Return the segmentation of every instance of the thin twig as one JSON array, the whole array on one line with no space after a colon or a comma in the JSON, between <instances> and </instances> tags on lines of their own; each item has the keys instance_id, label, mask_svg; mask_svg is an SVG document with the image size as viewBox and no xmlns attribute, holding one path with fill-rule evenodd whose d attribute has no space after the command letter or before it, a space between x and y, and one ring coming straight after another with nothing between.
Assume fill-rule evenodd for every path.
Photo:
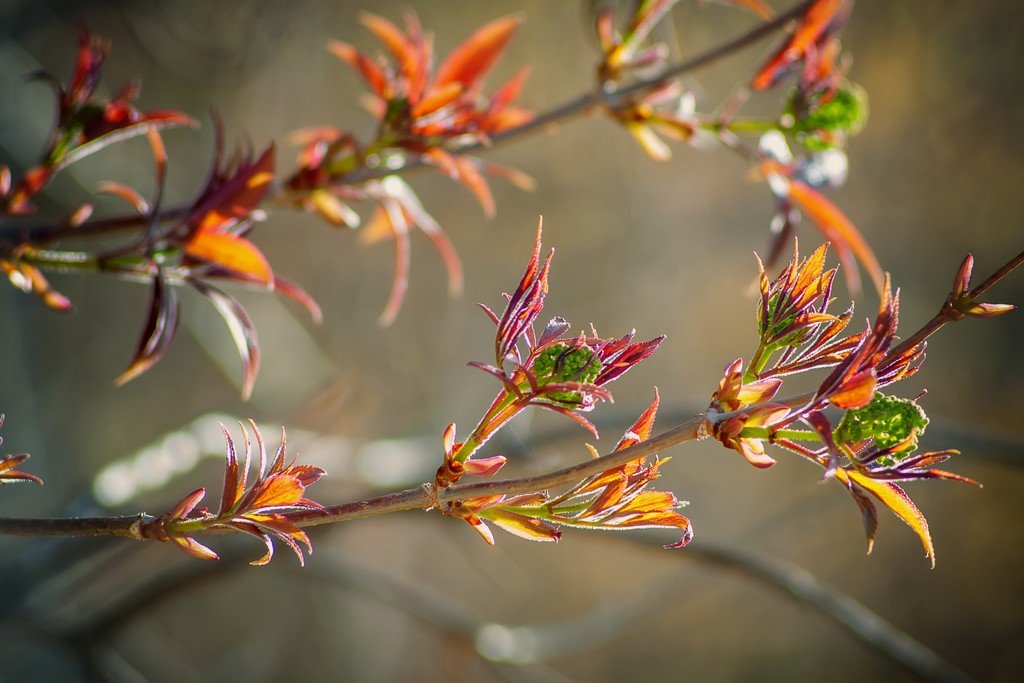
<instances>
[{"instance_id":1,"label":"thin twig","mask_svg":"<svg viewBox=\"0 0 1024 683\"><path fill-rule=\"evenodd\" d=\"M856 637L913 673L926 680L947 683L967 683L973 679L908 634L900 630L849 596L821 581L802 567L778 558L752 553L738 548L699 544L690 546L681 555L699 555L702 560L755 579L793 599L803 602L834 621Z\"/></svg>"},{"instance_id":2,"label":"thin twig","mask_svg":"<svg viewBox=\"0 0 1024 683\"><path fill-rule=\"evenodd\" d=\"M321 581L351 589L388 603L443 630L469 640L481 654L519 665L558 658L604 645L657 609L680 603L667 599L664 590L645 590L614 606L604 603L582 613L566 618L518 625L490 623L473 614L457 599L389 570L333 559L326 568L315 564L301 574ZM850 596L821 581L800 566L783 559L730 546L694 543L687 550L662 556L708 564L754 580L821 614L880 654L923 679L951 683L964 683L972 678ZM242 567L240 563L227 560L218 564L194 563L155 578L97 618L89 619L61 636L77 641L85 638L91 643L110 637L116 630L139 615L171 600L184 590L192 589ZM504 629L511 635L519 635L509 643L529 642L535 645L527 651L487 652L484 627ZM649 546L659 542L653 537L621 537L617 539ZM664 584L665 591L686 584L674 578Z\"/></svg>"},{"instance_id":3,"label":"thin twig","mask_svg":"<svg viewBox=\"0 0 1024 683\"><path fill-rule=\"evenodd\" d=\"M888 355L887 360L895 357L922 342L947 324L963 318L965 314L955 309L948 299L937 314L916 332L892 349ZM970 300L975 300L1021 265L1024 261L1024 251L1022 251L1002 266L980 284L969 292L967 296Z\"/></svg>"}]
</instances>

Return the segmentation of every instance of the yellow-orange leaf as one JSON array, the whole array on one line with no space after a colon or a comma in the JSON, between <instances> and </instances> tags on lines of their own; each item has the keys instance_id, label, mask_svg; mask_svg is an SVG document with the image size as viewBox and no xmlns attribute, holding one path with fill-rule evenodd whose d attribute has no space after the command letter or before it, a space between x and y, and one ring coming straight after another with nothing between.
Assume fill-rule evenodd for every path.
<instances>
[{"instance_id":1,"label":"yellow-orange leaf","mask_svg":"<svg viewBox=\"0 0 1024 683\"><path fill-rule=\"evenodd\" d=\"M560 540L561 534L555 527L544 521L498 508L495 508L480 514L499 527L510 533L524 539L542 542L554 542Z\"/></svg>"},{"instance_id":2,"label":"yellow-orange leaf","mask_svg":"<svg viewBox=\"0 0 1024 683\"><path fill-rule=\"evenodd\" d=\"M305 488L297 478L290 475L278 474L268 477L259 483L258 489L253 492L253 497L247 508L254 510L271 507L294 505L302 499Z\"/></svg>"},{"instance_id":3,"label":"yellow-orange leaf","mask_svg":"<svg viewBox=\"0 0 1024 683\"><path fill-rule=\"evenodd\" d=\"M413 108L412 115L416 118L430 114L453 102L462 94L464 87L461 83L456 82L452 82L430 90L425 98L421 101Z\"/></svg>"},{"instance_id":4,"label":"yellow-orange leaf","mask_svg":"<svg viewBox=\"0 0 1024 683\"><path fill-rule=\"evenodd\" d=\"M869 369L854 375L843 387L840 391L829 396L829 402L834 406L845 409L855 409L863 407L869 403L873 397L877 382L874 371Z\"/></svg>"},{"instance_id":5,"label":"yellow-orange leaf","mask_svg":"<svg viewBox=\"0 0 1024 683\"><path fill-rule=\"evenodd\" d=\"M634 122L627 122L626 127L649 156L656 161L667 161L671 159L671 151L664 141L659 138L651 126L644 123Z\"/></svg>"},{"instance_id":6,"label":"yellow-orange leaf","mask_svg":"<svg viewBox=\"0 0 1024 683\"><path fill-rule=\"evenodd\" d=\"M189 256L218 265L235 272L250 276L269 287L273 286L273 272L267 260L255 245L246 239L228 233L210 232L197 232L186 244L184 250Z\"/></svg>"},{"instance_id":7,"label":"yellow-orange leaf","mask_svg":"<svg viewBox=\"0 0 1024 683\"><path fill-rule=\"evenodd\" d=\"M837 469L835 477L845 484L851 481L867 491L907 524L918 536L933 567L935 566L935 553L926 518L898 484L890 482L875 480L861 473L842 469Z\"/></svg>"}]
</instances>

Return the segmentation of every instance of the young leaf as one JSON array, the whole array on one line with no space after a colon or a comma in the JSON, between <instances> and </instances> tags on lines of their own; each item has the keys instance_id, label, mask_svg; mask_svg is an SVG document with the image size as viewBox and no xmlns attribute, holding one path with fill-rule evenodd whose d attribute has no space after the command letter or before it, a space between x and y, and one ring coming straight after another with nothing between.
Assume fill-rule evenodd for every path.
<instances>
[{"instance_id":1,"label":"young leaf","mask_svg":"<svg viewBox=\"0 0 1024 683\"><path fill-rule=\"evenodd\" d=\"M255 326L245 309L236 300L217 288L196 278L188 278L189 284L210 301L225 320L243 364L244 370L242 388L242 398L247 401L251 394L260 364L260 353Z\"/></svg>"},{"instance_id":2,"label":"young leaf","mask_svg":"<svg viewBox=\"0 0 1024 683\"><path fill-rule=\"evenodd\" d=\"M179 321L180 305L176 291L165 282L162 271L153 278L153 287L149 313L135 353L128 367L115 381L116 385L120 386L137 377L153 366L163 355L173 338Z\"/></svg>"}]
</instances>

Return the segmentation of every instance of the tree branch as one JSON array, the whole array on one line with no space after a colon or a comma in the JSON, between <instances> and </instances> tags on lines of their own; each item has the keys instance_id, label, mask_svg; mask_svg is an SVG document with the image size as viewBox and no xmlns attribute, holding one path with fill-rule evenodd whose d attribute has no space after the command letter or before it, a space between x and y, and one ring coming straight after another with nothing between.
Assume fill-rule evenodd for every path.
<instances>
[{"instance_id":1,"label":"tree branch","mask_svg":"<svg viewBox=\"0 0 1024 683\"><path fill-rule=\"evenodd\" d=\"M442 504L479 496L536 492L570 484L679 444L706 437L710 425L731 415L727 413L707 415L697 415L677 427L638 445L549 473L523 478L453 486L435 491L428 485L328 507L325 512L311 512L289 515L289 519L303 527L360 519L383 514L416 509L428 510ZM127 516L41 519L21 518L0 519L0 535L23 536L119 536L144 540L139 527L155 519L147 514ZM205 534L239 533L235 529L212 528L198 532Z\"/></svg>"}]
</instances>

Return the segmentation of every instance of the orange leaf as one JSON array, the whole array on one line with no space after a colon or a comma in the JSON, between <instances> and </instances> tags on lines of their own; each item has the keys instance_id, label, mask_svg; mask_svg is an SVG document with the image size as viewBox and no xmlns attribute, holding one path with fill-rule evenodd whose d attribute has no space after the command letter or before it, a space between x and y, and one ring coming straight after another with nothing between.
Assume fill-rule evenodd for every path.
<instances>
[{"instance_id":1,"label":"orange leaf","mask_svg":"<svg viewBox=\"0 0 1024 683\"><path fill-rule=\"evenodd\" d=\"M360 74L375 93L384 99L389 99L392 94L387 86L387 80L380 67L350 44L335 40L329 40L327 47L332 54L346 63Z\"/></svg>"},{"instance_id":2,"label":"orange leaf","mask_svg":"<svg viewBox=\"0 0 1024 683\"><path fill-rule=\"evenodd\" d=\"M458 171L460 182L474 194L488 218L493 218L496 213L496 208L492 193L486 180L478 168L475 160L464 156L454 157Z\"/></svg>"},{"instance_id":3,"label":"orange leaf","mask_svg":"<svg viewBox=\"0 0 1024 683\"><path fill-rule=\"evenodd\" d=\"M303 496L305 488L297 477L284 474L277 474L266 478L258 484L247 498L246 505L247 509L255 510L272 507L295 505Z\"/></svg>"},{"instance_id":4,"label":"orange leaf","mask_svg":"<svg viewBox=\"0 0 1024 683\"><path fill-rule=\"evenodd\" d=\"M847 484L851 481L866 490L907 524L918 536L933 567L935 566L935 553L926 518L898 484L873 479L861 473L840 468L836 472L836 476L842 483Z\"/></svg>"},{"instance_id":5,"label":"orange leaf","mask_svg":"<svg viewBox=\"0 0 1024 683\"><path fill-rule=\"evenodd\" d=\"M12 456L0 457L0 483L7 481L31 481L39 484L43 484L42 479L35 475L13 469L29 458L29 454L21 454ZM2 424L3 415L0 415L0 424Z\"/></svg>"},{"instance_id":6,"label":"orange leaf","mask_svg":"<svg viewBox=\"0 0 1024 683\"><path fill-rule=\"evenodd\" d=\"M845 382L841 390L829 396L829 403L837 407L845 409L854 409L863 407L871 401L877 384L877 380L873 368L858 373Z\"/></svg>"},{"instance_id":7,"label":"orange leaf","mask_svg":"<svg viewBox=\"0 0 1024 683\"><path fill-rule=\"evenodd\" d=\"M411 43L398 27L385 18L365 11L360 16L360 22L368 29L387 47L401 67L407 78L410 72L410 66L414 64L416 57L415 51Z\"/></svg>"},{"instance_id":8,"label":"orange leaf","mask_svg":"<svg viewBox=\"0 0 1024 683\"><path fill-rule=\"evenodd\" d=\"M257 247L245 238L226 233L199 231L185 245L184 250L189 256L218 265L235 272L250 276L268 287L273 286L273 272L267 260Z\"/></svg>"},{"instance_id":9,"label":"orange leaf","mask_svg":"<svg viewBox=\"0 0 1024 683\"><path fill-rule=\"evenodd\" d=\"M654 397L651 403L624 435L615 448L616 451L638 444L649 439L652 432L660 402L659 392L656 388Z\"/></svg>"},{"instance_id":10,"label":"orange leaf","mask_svg":"<svg viewBox=\"0 0 1024 683\"><path fill-rule=\"evenodd\" d=\"M481 76L488 71L501 54L515 30L522 21L522 15L514 14L491 21L480 28L460 43L449 55L439 68L435 82L439 86L452 82L462 83L469 90Z\"/></svg>"},{"instance_id":11,"label":"orange leaf","mask_svg":"<svg viewBox=\"0 0 1024 683\"><path fill-rule=\"evenodd\" d=\"M333 225L339 227L358 227L360 223L360 217L356 212L327 189L317 189L310 193L307 200L310 205L324 218Z\"/></svg>"},{"instance_id":12,"label":"orange leaf","mask_svg":"<svg viewBox=\"0 0 1024 683\"><path fill-rule=\"evenodd\" d=\"M762 0L722 0L723 2L743 8L751 12L766 21L771 20L775 15L773 10L767 3Z\"/></svg>"},{"instance_id":13,"label":"orange leaf","mask_svg":"<svg viewBox=\"0 0 1024 683\"><path fill-rule=\"evenodd\" d=\"M672 155L671 151L664 141L659 138L651 126L644 123L632 121L626 123L627 130L631 133L644 150L653 160L662 162L670 160Z\"/></svg>"},{"instance_id":14,"label":"orange leaf","mask_svg":"<svg viewBox=\"0 0 1024 683\"><path fill-rule=\"evenodd\" d=\"M463 93L464 87L461 83L455 82L451 82L436 88L430 89L423 100L416 104L412 111L412 117L417 118L430 114L442 108L456 100Z\"/></svg>"},{"instance_id":15,"label":"orange leaf","mask_svg":"<svg viewBox=\"0 0 1024 683\"><path fill-rule=\"evenodd\" d=\"M493 111L504 109L518 98L523 86L532 69L528 66L521 69L495 91L490 98L490 109Z\"/></svg>"},{"instance_id":16,"label":"orange leaf","mask_svg":"<svg viewBox=\"0 0 1024 683\"><path fill-rule=\"evenodd\" d=\"M800 181L790 180L789 196L808 216L813 223L820 229L827 239L838 247L845 247L852 250L869 274L879 293L883 291L884 276L883 271L872 250L854 225L835 205L822 195Z\"/></svg>"},{"instance_id":17,"label":"orange leaf","mask_svg":"<svg viewBox=\"0 0 1024 683\"><path fill-rule=\"evenodd\" d=\"M488 545L493 546L495 545L493 534L487 525L476 515L472 515L464 518L466 522L470 524L473 528L485 541Z\"/></svg>"}]
</instances>

